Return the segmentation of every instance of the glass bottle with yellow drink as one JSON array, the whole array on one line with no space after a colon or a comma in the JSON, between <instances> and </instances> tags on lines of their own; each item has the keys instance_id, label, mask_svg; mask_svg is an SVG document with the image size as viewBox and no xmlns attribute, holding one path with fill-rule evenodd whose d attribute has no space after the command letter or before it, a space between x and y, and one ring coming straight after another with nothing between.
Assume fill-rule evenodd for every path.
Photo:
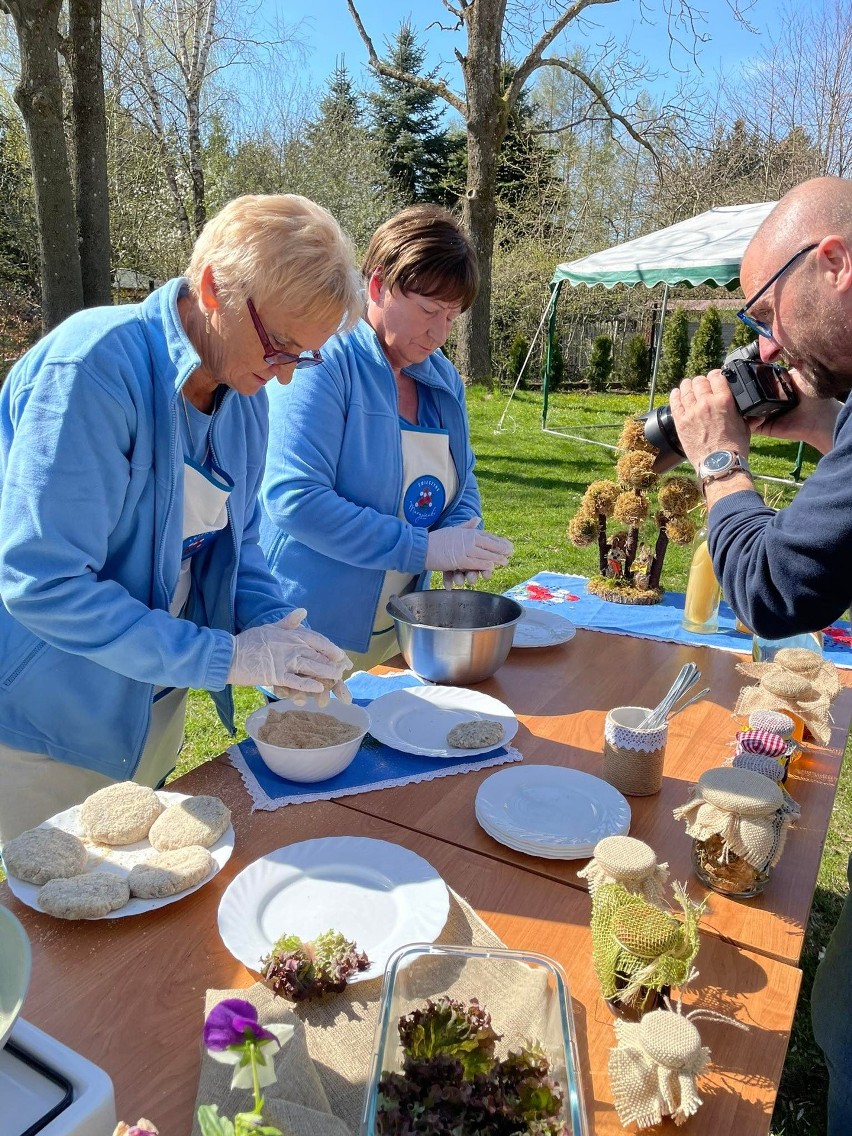
<instances>
[{"instance_id":1,"label":"glass bottle with yellow drink","mask_svg":"<svg viewBox=\"0 0 852 1136\"><path fill-rule=\"evenodd\" d=\"M687 631L698 634L711 634L718 632L718 615L722 589L716 579L707 544L707 529L702 527L695 539L695 546L690 568L686 592L682 626Z\"/></svg>"}]
</instances>

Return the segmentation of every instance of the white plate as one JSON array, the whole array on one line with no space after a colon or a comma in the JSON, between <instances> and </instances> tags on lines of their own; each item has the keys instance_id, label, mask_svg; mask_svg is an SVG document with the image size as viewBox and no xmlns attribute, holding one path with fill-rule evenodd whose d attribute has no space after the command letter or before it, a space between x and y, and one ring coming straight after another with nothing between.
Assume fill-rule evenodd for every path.
<instances>
[{"instance_id":1,"label":"white plate","mask_svg":"<svg viewBox=\"0 0 852 1136\"><path fill-rule=\"evenodd\" d=\"M524 607L524 614L514 630L513 647L528 648L552 646L570 641L576 633L576 627L569 619L549 610L529 607Z\"/></svg>"},{"instance_id":2,"label":"white plate","mask_svg":"<svg viewBox=\"0 0 852 1136\"><path fill-rule=\"evenodd\" d=\"M252 971L259 972L260 962L280 936L290 933L307 940L332 928L351 940L368 956L371 966L348 981L356 982L382 976L388 958L398 947L415 941L432 942L441 933L449 913L449 891L438 873L424 858L399 845L381 840L353 837L328 837L300 842L277 850L249 865L232 880L221 900L218 913L219 932L230 953Z\"/></svg>"},{"instance_id":3,"label":"white plate","mask_svg":"<svg viewBox=\"0 0 852 1136\"><path fill-rule=\"evenodd\" d=\"M477 814L476 818L482 829L496 841L514 850L527 855L548 859L578 859L591 858L594 850L593 845L582 847L578 846L559 848L544 848L533 844L514 840L497 830L492 830L486 822Z\"/></svg>"},{"instance_id":4,"label":"white plate","mask_svg":"<svg viewBox=\"0 0 852 1136\"><path fill-rule=\"evenodd\" d=\"M127 876L132 867L149 859L155 851L147 839L119 847L111 847L96 843L86 838L79 822L80 804L45 821L40 827L57 827L78 836L86 846L89 853L86 871L109 871L121 876ZM106 919L122 918L153 910L178 901L208 883L221 869L231 856L234 844L234 829L230 824L225 833L209 850L214 861L214 867L210 874L198 884L173 896L151 899L132 898L125 906L102 917ZM10 875L7 880L11 891L23 902L37 911L42 911L37 902L37 897L40 887L20 880ZM157 795L166 806L190 799L187 794L159 790Z\"/></svg>"},{"instance_id":5,"label":"white plate","mask_svg":"<svg viewBox=\"0 0 852 1136\"><path fill-rule=\"evenodd\" d=\"M28 989L31 971L31 954L29 940L19 920L5 906L0 905L0 987L0 1050L4 1044L16 1021Z\"/></svg>"},{"instance_id":6,"label":"white plate","mask_svg":"<svg viewBox=\"0 0 852 1136\"><path fill-rule=\"evenodd\" d=\"M388 692L369 703L370 734L379 741L400 751L416 755L445 758L468 757L490 752L508 743L517 731L518 722L511 709L495 698L467 688L442 686L417 686ZM484 719L496 721L503 726L503 737L499 742L485 747L469 749L449 746L446 735L455 725L472 719Z\"/></svg>"},{"instance_id":7,"label":"white plate","mask_svg":"<svg viewBox=\"0 0 852 1136\"><path fill-rule=\"evenodd\" d=\"M498 833L516 842L543 849L556 849L564 852L572 848L581 849L582 856L602 838L628 832L630 820L630 807L623 795L605 781L581 771L546 765L523 765L491 775L480 785L476 798L476 813L488 827L491 835Z\"/></svg>"}]
</instances>

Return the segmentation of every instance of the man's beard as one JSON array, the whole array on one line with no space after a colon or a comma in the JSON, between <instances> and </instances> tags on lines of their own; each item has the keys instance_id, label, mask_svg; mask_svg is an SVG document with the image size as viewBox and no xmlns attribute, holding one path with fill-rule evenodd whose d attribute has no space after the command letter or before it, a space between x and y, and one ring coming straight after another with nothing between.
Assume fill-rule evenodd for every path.
<instances>
[{"instance_id":1,"label":"man's beard","mask_svg":"<svg viewBox=\"0 0 852 1136\"><path fill-rule=\"evenodd\" d=\"M811 388L816 397L823 399L840 398L846 395L852 388L852 371L834 368L830 368L818 360L808 355L800 356L796 369Z\"/></svg>"}]
</instances>

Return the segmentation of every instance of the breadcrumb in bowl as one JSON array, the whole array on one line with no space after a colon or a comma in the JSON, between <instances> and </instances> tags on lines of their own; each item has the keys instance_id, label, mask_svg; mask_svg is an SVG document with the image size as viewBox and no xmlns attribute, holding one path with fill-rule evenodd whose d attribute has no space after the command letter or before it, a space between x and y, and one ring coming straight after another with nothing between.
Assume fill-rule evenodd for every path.
<instances>
[{"instance_id":1,"label":"breadcrumb in bowl","mask_svg":"<svg viewBox=\"0 0 852 1136\"><path fill-rule=\"evenodd\" d=\"M369 715L365 709L354 704L348 705L334 698L320 710L312 698L304 705L297 705L293 700L280 700L262 707L252 713L246 720L245 729L254 742L263 761L272 772L285 779L306 783L326 780L339 774L351 764L369 727ZM290 748L269 743L260 736L261 727L265 724L269 715L284 713L289 710L329 715L341 722L358 728L357 735L339 744L304 748Z\"/></svg>"}]
</instances>

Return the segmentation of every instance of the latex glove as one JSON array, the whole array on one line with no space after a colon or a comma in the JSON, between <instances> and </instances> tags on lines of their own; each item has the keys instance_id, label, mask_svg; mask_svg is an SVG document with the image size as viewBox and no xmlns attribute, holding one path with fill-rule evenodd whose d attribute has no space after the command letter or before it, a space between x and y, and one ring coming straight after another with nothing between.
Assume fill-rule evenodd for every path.
<instances>
[{"instance_id":1,"label":"latex glove","mask_svg":"<svg viewBox=\"0 0 852 1136\"><path fill-rule=\"evenodd\" d=\"M281 686L306 694L320 694L338 683L346 669L352 665L345 653L320 634L299 626L306 613L303 609L297 609L280 622L247 629L234 637L234 652L227 679L228 683L239 685Z\"/></svg>"},{"instance_id":2,"label":"latex glove","mask_svg":"<svg viewBox=\"0 0 852 1136\"><path fill-rule=\"evenodd\" d=\"M333 692L340 701L348 704L352 702L352 696L341 677L332 684L328 679L323 682L323 689L313 696L319 709L326 706L330 700L330 693ZM273 692L278 698L291 700L297 705L305 705L309 696L299 689L284 685L274 685ZM296 608L277 625L286 628L298 628L307 616L306 608ZM344 653L343 673L352 669L353 663Z\"/></svg>"},{"instance_id":3,"label":"latex glove","mask_svg":"<svg viewBox=\"0 0 852 1136\"><path fill-rule=\"evenodd\" d=\"M470 571L466 572L459 570L457 571L444 571L442 585L444 589L449 590L456 588L462 588L467 584L475 586L484 574L477 571Z\"/></svg>"},{"instance_id":4,"label":"latex glove","mask_svg":"<svg viewBox=\"0 0 852 1136\"><path fill-rule=\"evenodd\" d=\"M505 565L514 550L511 542L477 527L480 523L480 518L472 518L462 525L434 530L428 534L427 552L425 566L427 570L488 572L490 574L494 567Z\"/></svg>"}]
</instances>

